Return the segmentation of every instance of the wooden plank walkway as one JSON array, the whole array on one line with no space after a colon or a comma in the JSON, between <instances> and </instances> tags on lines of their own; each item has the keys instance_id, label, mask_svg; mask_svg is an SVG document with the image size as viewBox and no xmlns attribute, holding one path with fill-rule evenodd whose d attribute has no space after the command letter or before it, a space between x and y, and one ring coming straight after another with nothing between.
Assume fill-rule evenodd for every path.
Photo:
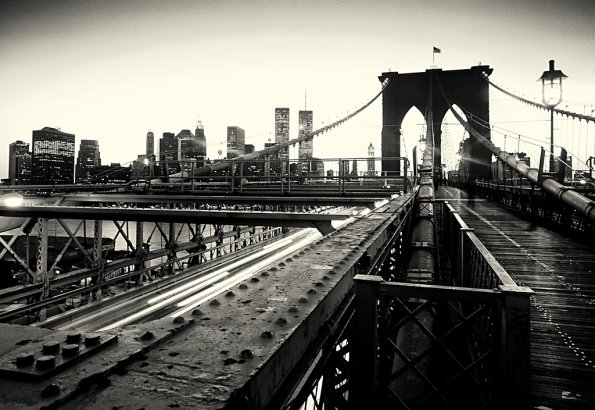
<instances>
[{"instance_id":1,"label":"wooden plank walkway","mask_svg":"<svg viewBox=\"0 0 595 410\"><path fill-rule=\"evenodd\" d=\"M464 192L452 187L439 187L435 198L448 200L468 225L473 228L478 237L517 283L530 287L536 292L531 301L531 408L543 410L550 409L595 409L595 240L589 243L537 225L499 204L482 199L469 199Z\"/></svg>"}]
</instances>

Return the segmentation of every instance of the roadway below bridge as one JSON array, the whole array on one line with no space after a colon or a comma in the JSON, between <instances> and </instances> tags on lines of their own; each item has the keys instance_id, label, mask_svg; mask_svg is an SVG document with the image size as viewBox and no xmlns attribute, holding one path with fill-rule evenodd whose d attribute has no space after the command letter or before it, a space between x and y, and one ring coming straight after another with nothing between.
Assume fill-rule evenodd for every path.
<instances>
[{"instance_id":1,"label":"roadway below bridge","mask_svg":"<svg viewBox=\"0 0 595 410\"><path fill-rule=\"evenodd\" d=\"M442 186L436 192L436 199L448 201L487 248L518 284L530 287L535 293L531 299L531 357L530 392L531 408L542 409L577 409L592 408L595 398L593 383L595 372L595 257L593 242L569 233L564 233L543 227L527 217L500 204L470 195L456 188Z\"/></svg>"},{"instance_id":2,"label":"roadway below bridge","mask_svg":"<svg viewBox=\"0 0 595 410\"><path fill-rule=\"evenodd\" d=\"M323 236L316 229L307 228L293 231L263 246L257 246L248 253L224 261L206 269L200 265L187 268L183 273L184 278L172 282L171 278L166 278L168 284L154 283L149 283L130 292L124 292L110 298L76 309L65 312L35 325L62 331L73 330L81 332L102 331L121 328L130 324L139 323L168 316L173 318L186 314L205 302L225 292L256 275L264 268L272 264L281 262L293 253ZM352 219L336 224L338 228ZM359 216L364 211L360 210L355 216Z\"/></svg>"}]
</instances>

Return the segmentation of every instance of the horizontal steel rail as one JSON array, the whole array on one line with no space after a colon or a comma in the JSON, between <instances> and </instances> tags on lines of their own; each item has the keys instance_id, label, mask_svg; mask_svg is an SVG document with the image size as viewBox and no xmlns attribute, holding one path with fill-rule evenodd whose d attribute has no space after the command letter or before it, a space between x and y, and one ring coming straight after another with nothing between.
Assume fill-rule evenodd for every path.
<instances>
[{"instance_id":1,"label":"horizontal steel rail","mask_svg":"<svg viewBox=\"0 0 595 410\"><path fill-rule=\"evenodd\" d=\"M363 197L359 198L331 196L325 197L320 192L318 197L300 197L256 196L252 195L232 196L219 195L215 196L211 195L207 196L191 195L157 195L125 194L117 193L111 194L107 193L105 194L82 194L78 195L74 194L64 196L64 200L68 203L116 203L139 204L193 204L200 205L204 204L213 205L286 205L309 206L372 206L377 202L384 200L389 196L380 197Z\"/></svg>"},{"instance_id":2,"label":"horizontal steel rail","mask_svg":"<svg viewBox=\"0 0 595 410\"><path fill-rule=\"evenodd\" d=\"M159 209L102 207L50 206L28 206L14 207L0 206L0 216L69 219L118 220L149 222L202 223L233 225L277 226L294 227L313 227L318 229L332 231L331 221L347 219L350 215L336 214L290 213L256 211L252 212L230 211L211 211L171 209L163 210Z\"/></svg>"}]
</instances>

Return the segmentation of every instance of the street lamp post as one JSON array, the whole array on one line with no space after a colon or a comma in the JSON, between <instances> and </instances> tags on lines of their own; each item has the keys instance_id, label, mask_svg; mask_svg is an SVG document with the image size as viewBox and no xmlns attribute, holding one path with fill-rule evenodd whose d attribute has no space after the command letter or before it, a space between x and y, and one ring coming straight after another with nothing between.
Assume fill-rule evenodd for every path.
<instances>
[{"instance_id":1,"label":"street lamp post","mask_svg":"<svg viewBox=\"0 0 595 410\"><path fill-rule=\"evenodd\" d=\"M554 69L554 60L549 60L549 71L544 71L540 79L542 82L542 101L550 109L550 123L551 127L550 142L550 172L554 171L555 164L554 153L554 126L553 119L554 109L562 100L562 80L568 77L561 72L563 71Z\"/></svg>"}]
</instances>

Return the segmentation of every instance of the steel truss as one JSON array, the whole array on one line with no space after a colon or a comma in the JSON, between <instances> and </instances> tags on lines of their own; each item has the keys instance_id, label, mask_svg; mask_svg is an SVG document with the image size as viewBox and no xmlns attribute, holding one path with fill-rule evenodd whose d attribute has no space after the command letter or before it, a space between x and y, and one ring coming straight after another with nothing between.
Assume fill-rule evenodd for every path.
<instances>
[{"instance_id":1,"label":"steel truss","mask_svg":"<svg viewBox=\"0 0 595 410\"><path fill-rule=\"evenodd\" d=\"M68 219L38 218L31 231L36 235L36 250L33 263L25 256L19 255L14 246L18 237L25 233L28 245L31 222L26 220L7 242L0 237L1 255L9 254L24 276L25 284L11 288L0 290L0 303L18 303L22 306L0 312L0 320L4 321L20 317L19 322L27 323L47 319L46 307L70 303L83 304L101 300L114 285L124 284L124 290L176 274L186 268L217 259L273 238L282 234L282 228L271 226L262 227L233 225L148 222L135 224L134 232L129 232L129 221L112 220L116 233L113 238L105 238L106 222L98 219L92 221L93 237L88 239L86 230L87 220L78 220L74 229L69 228ZM77 252L80 265L63 273L59 266L65 255ZM60 248L50 249L48 233L53 229L64 235L65 240ZM118 238L126 243L126 251L115 251L114 246ZM157 249L151 249L146 245L158 237L162 245ZM188 239L181 237L185 232L189 235ZM145 232L150 232L145 242ZM50 261L50 251L55 257ZM82 230L85 238L79 237Z\"/></svg>"}]
</instances>

